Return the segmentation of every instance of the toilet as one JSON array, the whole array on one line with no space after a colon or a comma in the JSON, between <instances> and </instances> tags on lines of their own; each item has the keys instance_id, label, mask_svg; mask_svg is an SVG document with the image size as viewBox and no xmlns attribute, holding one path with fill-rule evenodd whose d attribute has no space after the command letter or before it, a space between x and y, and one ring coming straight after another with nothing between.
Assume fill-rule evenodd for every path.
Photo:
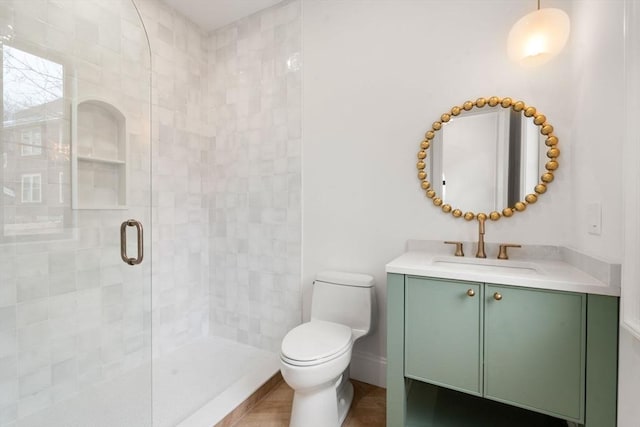
<instances>
[{"instance_id":1,"label":"toilet","mask_svg":"<svg viewBox=\"0 0 640 427\"><path fill-rule=\"evenodd\" d=\"M353 344L356 340L370 333L376 312L374 280L370 275L329 271L317 274L313 286L311 312L311 320L294 328L284 337L281 347L281 372L285 381L294 391L290 427L337 427L341 425L346 416L353 398L353 387L349 379L349 366L351 359Z\"/></svg>"}]
</instances>

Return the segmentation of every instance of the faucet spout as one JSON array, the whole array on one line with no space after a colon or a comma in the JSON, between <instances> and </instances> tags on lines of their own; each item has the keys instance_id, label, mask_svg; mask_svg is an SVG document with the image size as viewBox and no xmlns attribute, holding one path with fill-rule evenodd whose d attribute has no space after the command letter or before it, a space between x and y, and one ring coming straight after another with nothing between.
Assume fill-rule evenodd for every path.
<instances>
[{"instance_id":1,"label":"faucet spout","mask_svg":"<svg viewBox=\"0 0 640 427\"><path fill-rule=\"evenodd\" d=\"M486 258L484 243L485 227L485 222L487 217L484 213L480 213L477 217L479 226L478 242L477 247L476 258Z\"/></svg>"}]
</instances>

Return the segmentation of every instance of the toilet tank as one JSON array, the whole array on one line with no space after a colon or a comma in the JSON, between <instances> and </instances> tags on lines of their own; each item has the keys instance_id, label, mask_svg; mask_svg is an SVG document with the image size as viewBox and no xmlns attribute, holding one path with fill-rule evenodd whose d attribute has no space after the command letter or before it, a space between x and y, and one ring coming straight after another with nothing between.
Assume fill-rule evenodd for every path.
<instances>
[{"instance_id":1,"label":"toilet tank","mask_svg":"<svg viewBox=\"0 0 640 427\"><path fill-rule=\"evenodd\" d=\"M376 307L374 280L372 276L363 274L328 271L318 273L313 284L311 314L311 319L330 321L351 327L354 331L355 339L371 332L373 325L373 320L376 314Z\"/></svg>"}]
</instances>

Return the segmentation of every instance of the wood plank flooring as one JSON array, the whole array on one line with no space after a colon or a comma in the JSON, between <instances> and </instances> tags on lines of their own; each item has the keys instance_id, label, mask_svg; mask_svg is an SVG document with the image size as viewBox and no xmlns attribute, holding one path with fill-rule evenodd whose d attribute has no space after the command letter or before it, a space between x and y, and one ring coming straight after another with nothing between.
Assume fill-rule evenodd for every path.
<instances>
[{"instance_id":1,"label":"wood plank flooring","mask_svg":"<svg viewBox=\"0 0 640 427\"><path fill-rule=\"evenodd\" d=\"M413 408L412 413L415 419L409 418L406 425L435 426L443 427L478 426L496 427L500 426L545 427L566 426L565 421L511 406L419 382L415 382L411 388L408 405ZM294 391L285 383L280 374L277 374L256 393L239 407L216 427L288 427ZM363 382L351 380L354 387L354 397L350 410L342 427L384 427L386 423L386 390Z\"/></svg>"},{"instance_id":2,"label":"wood plank flooring","mask_svg":"<svg viewBox=\"0 0 640 427\"><path fill-rule=\"evenodd\" d=\"M237 427L287 427L289 424L291 407L293 398L293 391L283 380L276 386L238 421L232 426ZM386 389L357 381L351 380L354 386L354 399L350 411L342 427L384 427L386 420Z\"/></svg>"}]
</instances>

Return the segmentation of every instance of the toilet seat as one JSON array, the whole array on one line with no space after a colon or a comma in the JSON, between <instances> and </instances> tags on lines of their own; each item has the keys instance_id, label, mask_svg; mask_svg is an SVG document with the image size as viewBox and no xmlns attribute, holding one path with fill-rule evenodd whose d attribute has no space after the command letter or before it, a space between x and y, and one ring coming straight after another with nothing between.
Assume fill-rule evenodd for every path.
<instances>
[{"instance_id":1,"label":"toilet seat","mask_svg":"<svg viewBox=\"0 0 640 427\"><path fill-rule=\"evenodd\" d=\"M316 320L311 321L300 325L290 331L283 340L281 350L281 359L286 363L297 366L309 366L318 365L329 361L339 357L351 349L352 343L352 330L347 326L331 322Z\"/></svg>"}]
</instances>

